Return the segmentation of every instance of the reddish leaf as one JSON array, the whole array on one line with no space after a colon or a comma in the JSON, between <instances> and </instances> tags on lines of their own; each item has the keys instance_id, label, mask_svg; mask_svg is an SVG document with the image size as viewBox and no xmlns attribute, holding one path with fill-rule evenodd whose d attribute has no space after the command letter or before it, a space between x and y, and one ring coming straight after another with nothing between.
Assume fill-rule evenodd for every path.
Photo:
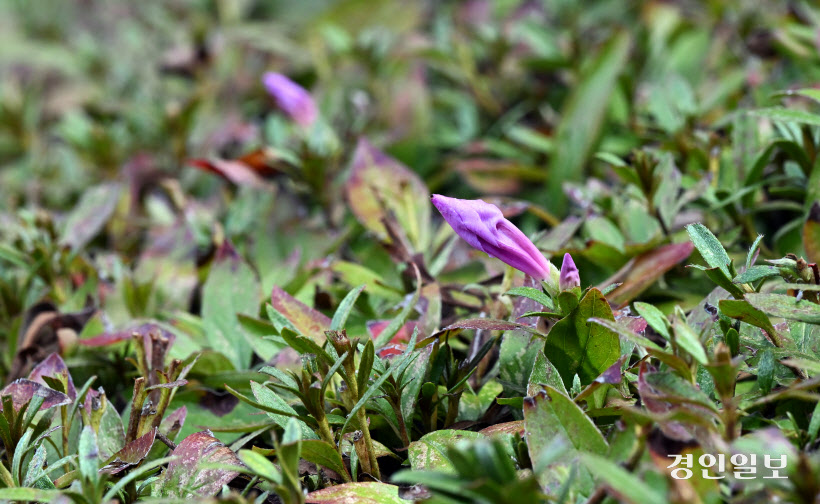
<instances>
[{"instance_id":1,"label":"reddish leaf","mask_svg":"<svg viewBox=\"0 0 820 504\"><path fill-rule=\"evenodd\" d=\"M211 435L208 430L188 435L175 449L171 455L177 458L170 462L163 476L164 485L170 496L190 497L194 495L205 496L212 496L221 489L223 485L228 483L239 473L231 467L241 467L242 463L233 451ZM200 464L217 465L222 467L214 468L200 469Z\"/></svg>"},{"instance_id":2,"label":"reddish leaf","mask_svg":"<svg viewBox=\"0 0 820 504\"><path fill-rule=\"evenodd\" d=\"M812 205L803 227L803 242L809 262L820 263L820 202L815 201Z\"/></svg>"},{"instance_id":3,"label":"reddish leaf","mask_svg":"<svg viewBox=\"0 0 820 504\"><path fill-rule=\"evenodd\" d=\"M74 400L76 397L76 389L70 374L64 361L57 353L52 353L43 361L36 366L29 375L29 380L45 385L48 385L43 379L44 376L56 378L67 384L67 394L70 399Z\"/></svg>"},{"instance_id":4,"label":"reddish leaf","mask_svg":"<svg viewBox=\"0 0 820 504\"><path fill-rule=\"evenodd\" d=\"M398 331L388 343L389 344L398 344L408 342L412 336L413 331L418 327L418 321L410 321L401 326ZM368 333L369 333L372 339L376 339L391 322L390 320L375 320L373 321L368 321L366 325Z\"/></svg>"},{"instance_id":5,"label":"reddish leaf","mask_svg":"<svg viewBox=\"0 0 820 504\"><path fill-rule=\"evenodd\" d=\"M690 242L666 245L640 255L634 258L613 276L602 284L603 288L616 282L623 283L606 297L612 303L619 306L624 306L650 286L667 271L687 258L692 252L695 246Z\"/></svg>"},{"instance_id":6,"label":"reddish leaf","mask_svg":"<svg viewBox=\"0 0 820 504\"><path fill-rule=\"evenodd\" d=\"M122 185L115 183L106 183L86 190L79 202L74 208L66 219L65 224L60 240L61 245L65 245L75 250L81 249L100 232L113 214L122 194Z\"/></svg>"},{"instance_id":7,"label":"reddish leaf","mask_svg":"<svg viewBox=\"0 0 820 504\"><path fill-rule=\"evenodd\" d=\"M346 197L351 210L361 224L387 242L391 241L382 221L389 213L393 214L409 240L418 250L426 241L425 233L430 214L429 192L423 181L412 171L396 160L375 148L366 139L361 139L356 147L350 176L345 186Z\"/></svg>"},{"instance_id":8,"label":"reddish leaf","mask_svg":"<svg viewBox=\"0 0 820 504\"><path fill-rule=\"evenodd\" d=\"M443 329L442 332L459 328L464 329L489 330L500 330L502 331L519 329L536 334L540 334L530 326L523 324L501 320L493 319L469 319L457 322Z\"/></svg>"},{"instance_id":9,"label":"reddish leaf","mask_svg":"<svg viewBox=\"0 0 820 504\"><path fill-rule=\"evenodd\" d=\"M324 343L325 337L324 332L330 328L331 320L327 316L297 300L276 285L273 290L271 296L271 300L273 307L292 323L297 330L303 335L311 338L319 344Z\"/></svg>"},{"instance_id":10,"label":"reddish leaf","mask_svg":"<svg viewBox=\"0 0 820 504\"><path fill-rule=\"evenodd\" d=\"M175 441L177 435L184 425L187 414L187 409L185 405L165 416L160 425L160 432L166 435L166 437L172 441Z\"/></svg>"},{"instance_id":11,"label":"reddish leaf","mask_svg":"<svg viewBox=\"0 0 820 504\"><path fill-rule=\"evenodd\" d=\"M78 340L79 344L92 347L104 346L132 339L134 334L141 335L149 348L150 346L150 335L152 331L159 331L162 336L169 340L168 347L175 338L173 334L157 325L152 323L146 323L134 328L108 333L104 333L88 338Z\"/></svg>"},{"instance_id":12,"label":"reddish leaf","mask_svg":"<svg viewBox=\"0 0 820 504\"><path fill-rule=\"evenodd\" d=\"M648 325L645 319L639 316L628 316L629 310L625 308L625 310L614 312L613 314L618 325L624 327L633 332L638 333L643 333Z\"/></svg>"},{"instance_id":13,"label":"reddish leaf","mask_svg":"<svg viewBox=\"0 0 820 504\"><path fill-rule=\"evenodd\" d=\"M154 442L157 431L158 429L154 428L144 435L129 443L120 450L111 456L108 463L99 471L104 474L116 474L130 467L138 465L149 453Z\"/></svg>"},{"instance_id":14,"label":"reddish leaf","mask_svg":"<svg viewBox=\"0 0 820 504\"><path fill-rule=\"evenodd\" d=\"M518 420L492 425L477 432L488 437L501 434L511 434L520 436L524 435L525 431L524 420Z\"/></svg>"},{"instance_id":15,"label":"reddish leaf","mask_svg":"<svg viewBox=\"0 0 820 504\"><path fill-rule=\"evenodd\" d=\"M45 410L53 407L72 403L71 399L65 394L59 392L33 381L25 379L18 379L8 385L0 391L0 397L5 396L11 396L13 404L15 410L18 410L32 399L36 395L44 397L44 400L40 409ZM0 404L0 411L2 411L2 404Z\"/></svg>"},{"instance_id":16,"label":"reddish leaf","mask_svg":"<svg viewBox=\"0 0 820 504\"><path fill-rule=\"evenodd\" d=\"M209 172L217 174L226 180L240 186L265 187L268 185L261 176L252 168L244 162L236 160L215 159L191 159L187 161L188 164Z\"/></svg>"},{"instance_id":17,"label":"reddish leaf","mask_svg":"<svg viewBox=\"0 0 820 504\"><path fill-rule=\"evenodd\" d=\"M611 366L594 380L594 382L602 384L610 384L617 385L621 383L622 377L621 368L626 357L627 356L622 356L616 363Z\"/></svg>"}]
</instances>

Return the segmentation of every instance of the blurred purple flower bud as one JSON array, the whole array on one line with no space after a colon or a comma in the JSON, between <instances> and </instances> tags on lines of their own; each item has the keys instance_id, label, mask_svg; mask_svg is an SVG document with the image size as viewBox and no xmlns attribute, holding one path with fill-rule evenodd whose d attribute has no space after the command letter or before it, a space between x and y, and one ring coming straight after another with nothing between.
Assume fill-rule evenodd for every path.
<instances>
[{"instance_id":1,"label":"blurred purple flower bud","mask_svg":"<svg viewBox=\"0 0 820 504\"><path fill-rule=\"evenodd\" d=\"M549 263L531 241L513 224L505 218L498 207L480 200L464 200L437 195L433 195L432 202L455 232L472 246L537 279L541 280L549 277Z\"/></svg>"},{"instance_id":2,"label":"blurred purple flower bud","mask_svg":"<svg viewBox=\"0 0 820 504\"><path fill-rule=\"evenodd\" d=\"M273 72L268 72L264 74L262 81L268 93L276 100L278 107L282 109L288 116L303 127L307 127L313 124L318 116L317 108L310 94L303 88L284 75Z\"/></svg>"},{"instance_id":3,"label":"blurred purple flower bud","mask_svg":"<svg viewBox=\"0 0 820 504\"><path fill-rule=\"evenodd\" d=\"M569 253L565 253L560 271L559 284L559 289L562 291L571 289L574 287L580 287L580 279L579 272L572 258Z\"/></svg>"}]
</instances>

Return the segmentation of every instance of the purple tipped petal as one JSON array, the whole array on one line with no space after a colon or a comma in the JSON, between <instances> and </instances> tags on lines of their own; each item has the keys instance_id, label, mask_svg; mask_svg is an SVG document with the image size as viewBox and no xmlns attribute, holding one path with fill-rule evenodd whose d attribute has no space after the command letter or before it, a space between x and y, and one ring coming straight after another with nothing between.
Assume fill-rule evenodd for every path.
<instances>
[{"instance_id":1,"label":"purple tipped petal","mask_svg":"<svg viewBox=\"0 0 820 504\"><path fill-rule=\"evenodd\" d=\"M263 84L270 95L276 100L277 104L289 117L302 126L307 127L314 123L318 116L317 108L310 94L303 88L284 75L273 72L264 73L263 80Z\"/></svg>"},{"instance_id":2,"label":"purple tipped petal","mask_svg":"<svg viewBox=\"0 0 820 504\"><path fill-rule=\"evenodd\" d=\"M537 279L546 279L549 274L549 264L531 241L513 224L505 218L498 207L480 200L464 200L433 194L432 201L444 218L460 237L472 246Z\"/></svg>"},{"instance_id":3,"label":"purple tipped petal","mask_svg":"<svg viewBox=\"0 0 820 504\"><path fill-rule=\"evenodd\" d=\"M559 289L562 291L581 286L580 285L580 279L579 272L572 258L568 252L564 256L560 272L559 283Z\"/></svg>"}]
</instances>

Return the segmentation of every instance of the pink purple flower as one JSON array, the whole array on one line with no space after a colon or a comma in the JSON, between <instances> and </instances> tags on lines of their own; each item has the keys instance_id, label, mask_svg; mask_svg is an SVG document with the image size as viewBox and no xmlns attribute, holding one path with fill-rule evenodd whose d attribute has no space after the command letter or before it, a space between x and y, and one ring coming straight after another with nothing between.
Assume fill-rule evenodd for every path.
<instances>
[{"instance_id":1,"label":"pink purple flower","mask_svg":"<svg viewBox=\"0 0 820 504\"><path fill-rule=\"evenodd\" d=\"M302 87L288 78L287 76L273 72L269 72L264 74L262 81L269 94L275 99L277 104L289 117L302 126L306 127L312 125L316 120L318 116L318 112L314 101L310 94Z\"/></svg>"},{"instance_id":2,"label":"pink purple flower","mask_svg":"<svg viewBox=\"0 0 820 504\"><path fill-rule=\"evenodd\" d=\"M550 277L550 264L535 246L517 227L504 217L499 208L482 200L464 200L433 194L432 202L455 232L472 246L539 280L546 279Z\"/></svg>"},{"instance_id":3,"label":"pink purple flower","mask_svg":"<svg viewBox=\"0 0 820 504\"><path fill-rule=\"evenodd\" d=\"M580 279L579 272L570 254L565 253L560 271L559 284L559 289L562 291L571 289L575 287L580 287Z\"/></svg>"}]
</instances>

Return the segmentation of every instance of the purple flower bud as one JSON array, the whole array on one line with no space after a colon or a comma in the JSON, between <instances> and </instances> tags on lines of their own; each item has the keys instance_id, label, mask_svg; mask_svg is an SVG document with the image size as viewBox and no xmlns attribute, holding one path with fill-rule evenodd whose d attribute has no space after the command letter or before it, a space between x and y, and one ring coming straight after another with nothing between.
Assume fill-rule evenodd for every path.
<instances>
[{"instance_id":1,"label":"purple flower bud","mask_svg":"<svg viewBox=\"0 0 820 504\"><path fill-rule=\"evenodd\" d=\"M517 227L504 217L499 208L482 200L464 200L437 195L433 195L432 202L455 232L472 246L539 280L549 278L549 263L535 246Z\"/></svg>"},{"instance_id":2,"label":"purple flower bud","mask_svg":"<svg viewBox=\"0 0 820 504\"><path fill-rule=\"evenodd\" d=\"M289 117L302 126L305 127L312 125L317 118L318 114L316 106L310 94L303 88L284 75L273 72L269 72L264 74L262 81L269 94L276 100L277 104Z\"/></svg>"},{"instance_id":3,"label":"purple flower bud","mask_svg":"<svg viewBox=\"0 0 820 504\"><path fill-rule=\"evenodd\" d=\"M560 271L559 284L559 289L562 291L571 289L575 287L580 287L580 279L579 272L572 258L569 253L565 253Z\"/></svg>"}]
</instances>

